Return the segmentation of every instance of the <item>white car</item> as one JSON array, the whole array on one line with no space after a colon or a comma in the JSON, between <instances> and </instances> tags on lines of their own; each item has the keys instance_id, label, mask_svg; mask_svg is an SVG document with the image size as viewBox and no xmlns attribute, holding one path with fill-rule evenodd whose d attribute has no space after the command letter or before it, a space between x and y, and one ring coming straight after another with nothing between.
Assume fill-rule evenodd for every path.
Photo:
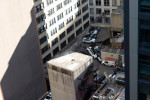
<instances>
[{"instance_id":1,"label":"white car","mask_svg":"<svg viewBox=\"0 0 150 100\"><path fill-rule=\"evenodd\" d=\"M96 39L92 38L83 38L83 42L88 43L95 43L96 41Z\"/></svg>"},{"instance_id":2,"label":"white car","mask_svg":"<svg viewBox=\"0 0 150 100\"><path fill-rule=\"evenodd\" d=\"M102 63L104 65L114 67L116 66L116 62L103 60Z\"/></svg>"},{"instance_id":3,"label":"white car","mask_svg":"<svg viewBox=\"0 0 150 100\"><path fill-rule=\"evenodd\" d=\"M96 55L92 49L92 47L87 47L86 50L88 50L89 53L94 59L97 58L97 53Z\"/></svg>"}]
</instances>

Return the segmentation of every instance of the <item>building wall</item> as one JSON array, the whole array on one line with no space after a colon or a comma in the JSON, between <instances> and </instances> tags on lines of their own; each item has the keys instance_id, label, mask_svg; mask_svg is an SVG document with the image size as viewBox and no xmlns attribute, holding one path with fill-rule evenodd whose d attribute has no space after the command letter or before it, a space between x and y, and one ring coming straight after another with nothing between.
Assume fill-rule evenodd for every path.
<instances>
[{"instance_id":1,"label":"building wall","mask_svg":"<svg viewBox=\"0 0 150 100\"><path fill-rule=\"evenodd\" d=\"M0 57L0 82L2 90L3 95L5 100L36 100L40 98L46 91L45 81L44 78L43 69L39 47L39 43L37 38L37 34L35 24L34 14L32 9L33 7L33 1L8 0L10 1L2 1L0 4L0 13L4 14L0 17L0 18L4 20L1 20L0 28L0 48L1 46L0 52L1 56Z\"/></svg>"},{"instance_id":2,"label":"building wall","mask_svg":"<svg viewBox=\"0 0 150 100\"><path fill-rule=\"evenodd\" d=\"M39 24L37 24L38 29L39 28L43 25L47 24L47 28L46 31L45 31L39 35L39 39L40 39L45 36L48 36L47 41L46 41L42 44L41 45L41 49L48 45L50 46L50 50L49 48L45 53L43 53L42 57L43 59L48 55L50 54L51 57L49 59L54 56L54 50L57 48L59 48L59 51L63 49L62 47L61 49L61 42L62 44L65 40L66 41L66 45L70 43L68 40L69 37L74 34L74 39L78 37L76 34L76 31L80 28L82 27L82 30L80 31L80 35L84 29L85 31L84 24L88 23L89 19L89 18L83 21L83 16L87 14L88 14L88 9L84 12L82 12L82 8L88 5L88 1L84 1L86 2L82 4L82 1L78 0L67 0L72 2L68 3L70 4L64 5L64 1L58 0L48 0L50 1L54 1L51 4L47 5L47 0L44 0L40 1L40 0L35 2L34 7L38 6L39 4L44 3L44 9L37 13L36 12L36 17L38 17L42 15L43 14L45 14L46 18L46 19ZM72 25L74 25L74 29L68 34L67 33L67 29ZM68 24L66 24L66 20L73 15L73 20ZM49 16L48 13L49 10L51 9L54 8L55 13ZM76 27L75 26L75 22L77 22L80 18L82 21L82 23ZM76 18L75 17L75 13L80 10L81 10L81 15ZM68 7L72 7L72 11L66 15L66 9L70 8ZM52 41L57 38L58 38L58 42L54 45L52 47ZM63 13L63 18L62 18L59 20L58 21L57 16L61 13ZM56 22L52 25L50 27L50 23L49 23L54 17ZM51 35L51 31L56 28L57 28L57 33L56 33L53 35ZM60 34L62 33L65 32L65 37L62 39L59 38ZM57 5L59 4L62 3L62 7L61 9L57 11ZM59 25L64 22L64 26L60 31L59 29ZM76 8L74 6L78 1L80 2L80 6ZM72 38L71 40L73 40Z\"/></svg>"},{"instance_id":3,"label":"building wall","mask_svg":"<svg viewBox=\"0 0 150 100\"><path fill-rule=\"evenodd\" d=\"M90 18L92 18L96 19L96 18L101 16L102 12L103 14L105 9L111 10L110 11L110 13L110 14L109 14L105 14L105 17L107 17L110 19L110 15L111 14L113 10L117 9L118 6L122 6L123 5L119 2L122 0L116 0L116 5L112 5L112 0L107 0L109 1L109 5L108 6L104 6L104 0L89 0L89 10L90 12L90 8L93 9L94 13L90 13ZM105 18L104 18L101 20L103 21L98 23L103 24L110 24L105 22ZM101 13L99 14L96 13L96 9L99 8L101 9ZM96 7L96 1L101 1L101 5L97 5ZM93 2L93 6L91 3L90 5L90 1Z\"/></svg>"},{"instance_id":4,"label":"building wall","mask_svg":"<svg viewBox=\"0 0 150 100\"><path fill-rule=\"evenodd\" d=\"M122 29L123 29L123 17L124 19L123 14L111 14L111 27L114 28L119 29L117 28Z\"/></svg>"}]
</instances>

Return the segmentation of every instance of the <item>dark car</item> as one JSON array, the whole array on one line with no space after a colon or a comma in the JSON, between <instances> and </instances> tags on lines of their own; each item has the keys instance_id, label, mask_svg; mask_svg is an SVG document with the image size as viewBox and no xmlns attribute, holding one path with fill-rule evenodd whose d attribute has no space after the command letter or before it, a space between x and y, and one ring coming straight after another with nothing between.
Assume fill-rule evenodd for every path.
<instances>
[{"instance_id":1,"label":"dark car","mask_svg":"<svg viewBox=\"0 0 150 100\"><path fill-rule=\"evenodd\" d=\"M104 79L106 78L105 75L99 75L94 78L94 82L101 84Z\"/></svg>"}]
</instances>

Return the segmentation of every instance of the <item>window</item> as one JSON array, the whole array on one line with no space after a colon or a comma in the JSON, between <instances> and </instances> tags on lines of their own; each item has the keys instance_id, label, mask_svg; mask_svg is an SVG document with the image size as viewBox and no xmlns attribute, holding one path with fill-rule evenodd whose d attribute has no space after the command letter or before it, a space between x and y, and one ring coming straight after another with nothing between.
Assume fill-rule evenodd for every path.
<instances>
[{"instance_id":1,"label":"window","mask_svg":"<svg viewBox=\"0 0 150 100\"><path fill-rule=\"evenodd\" d=\"M109 6L109 0L104 0L104 6Z\"/></svg>"},{"instance_id":2,"label":"window","mask_svg":"<svg viewBox=\"0 0 150 100\"><path fill-rule=\"evenodd\" d=\"M46 0L47 6L48 6L53 3L53 0Z\"/></svg>"},{"instance_id":3,"label":"window","mask_svg":"<svg viewBox=\"0 0 150 100\"><path fill-rule=\"evenodd\" d=\"M96 8L96 14L101 14L101 8Z\"/></svg>"},{"instance_id":4,"label":"window","mask_svg":"<svg viewBox=\"0 0 150 100\"><path fill-rule=\"evenodd\" d=\"M93 0L89 0L89 5L93 6L91 5L93 5Z\"/></svg>"},{"instance_id":5,"label":"window","mask_svg":"<svg viewBox=\"0 0 150 100\"><path fill-rule=\"evenodd\" d=\"M38 24L45 20L46 18L45 14L42 14L42 15L36 18L37 24Z\"/></svg>"},{"instance_id":6,"label":"window","mask_svg":"<svg viewBox=\"0 0 150 100\"><path fill-rule=\"evenodd\" d=\"M47 45L43 48L41 50L42 54L43 54L50 49L49 43L48 45Z\"/></svg>"},{"instance_id":7,"label":"window","mask_svg":"<svg viewBox=\"0 0 150 100\"><path fill-rule=\"evenodd\" d=\"M53 51L53 56L55 56L59 51L59 47L56 47Z\"/></svg>"},{"instance_id":8,"label":"window","mask_svg":"<svg viewBox=\"0 0 150 100\"><path fill-rule=\"evenodd\" d=\"M112 0L112 6L117 6L117 0Z\"/></svg>"},{"instance_id":9,"label":"window","mask_svg":"<svg viewBox=\"0 0 150 100\"><path fill-rule=\"evenodd\" d=\"M56 39L52 40L52 46L53 46L58 43L58 38L54 38Z\"/></svg>"},{"instance_id":10,"label":"window","mask_svg":"<svg viewBox=\"0 0 150 100\"><path fill-rule=\"evenodd\" d=\"M35 7L35 13L37 13L44 9L44 4L42 3L38 5Z\"/></svg>"},{"instance_id":11,"label":"window","mask_svg":"<svg viewBox=\"0 0 150 100\"><path fill-rule=\"evenodd\" d=\"M96 0L96 6L101 6L101 0Z\"/></svg>"},{"instance_id":12,"label":"window","mask_svg":"<svg viewBox=\"0 0 150 100\"><path fill-rule=\"evenodd\" d=\"M94 22L94 17L90 17L90 22Z\"/></svg>"},{"instance_id":13,"label":"window","mask_svg":"<svg viewBox=\"0 0 150 100\"><path fill-rule=\"evenodd\" d=\"M107 15L110 15L110 9L104 9L104 13Z\"/></svg>"},{"instance_id":14,"label":"window","mask_svg":"<svg viewBox=\"0 0 150 100\"><path fill-rule=\"evenodd\" d=\"M69 17L66 21L66 25L70 23L73 19L73 16Z\"/></svg>"},{"instance_id":15,"label":"window","mask_svg":"<svg viewBox=\"0 0 150 100\"><path fill-rule=\"evenodd\" d=\"M81 10L79 10L79 11L75 13L75 16L76 18L81 15Z\"/></svg>"},{"instance_id":16,"label":"window","mask_svg":"<svg viewBox=\"0 0 150 100\"><path fill-rule=\"evenodd\" d=\"M59 35L59 38L60 40L64 38L65 36L65 31Z\"/></svg>"},{"instance_id":17,"label":"window","mask_svg":"<svg viewBox=\"0 0 150 100\"><path fill-rule=\"evenodd\" d=\"M82 32L82 27L80 27L76 32L76 36L79 36Z\"/></svg>"},{"instance_id":18,"label":"window","mask_svg":"<svg viewBox=\"0 0 150 100\"><path fill-rule=\"evenodd\" d=\"M75 23L75 27L79 26L82 22L82 19L80 19Z\"/></svg>"},{"instance_id":19,"label":"window","mask_svg":"<svg viewBox=\"0 0 150 100\"><path fill-rule=\"evenodd\" d=\"M64 0L64 5L65 5L69 4L72 0Z\"/></svg>"},{"instance_id":20,"label":"window","mask_svg":"<svg viewBox=\"0 0 150 100\"><path fill-rule=\"evenodd\" d=\"M89 24L89 20L88 22L84 24L84 31L87 27L88 29Z\"/></svg>"},{"instance_id":21,"label":"window","mask_svg":"<svg viewBox=\"0 0 150 100\"><path fill-rule=\"evenodd\" d=\"M63 12L57 16L57 20L59 20L63 18Z\"/></svg>"},{"instance_id":22,"label":"window","mask_svg":"<svg viewBox=\"0 0 150 100\"><path fill-rule=\"evenodd\" d=\"M66 39L65 41L61 43L61 49L63 49L66 45Z\"/></svg>"},{"instance_id":23,"label":"window","mask_svg":"<svg viewBox=\"0 0 150 100\"><path fill-rule=\"evenodd\" d=\"M54 8L50 9L48 12L49 17L50 16L55 13Z\"/></svg>"},{"instance_id":24,"label":"window","mask_svg":"<svg viewBox=\"0 0 150 100\"><path fill-rule=\"evenodd\" d=\"M53 28L55 29L51 30L51 36L52 36L57 33L57 28Z\"/></svg>"},{"instance_id":25,"label":"window","mask_svg":"<svg viewBox=\"0 0 150 100\"><path fill-rule=\"evenodd\" d=\"M83 4L88 0L82 0L82 4Z\"/></svg>"},{"instance_id":26,"label":"window","mask_svg":"<svg viewBox=\"0 0 150 100\"><path fill-rule=\"evenodd\" d=\"M42 44L47 41L47 36L45 36L40 39L40 44Z\"/></svg>"},{"instance_id":27,"label":"window","mask_svg":"<svg viewBox=\"0 0 150 100\"><path fill-rule=\"evenodd\" d=\"M80 6L80 1L76 2L78 3L75 3L74 7L75 9Z\"/></svg>"},{"instance_id":28,"label":"window","mask_svg":"<svg viewBox=\"0 0 150 100\"><path fill-rule=\"evenodd\" d=\"M59 30L61 30L64 26L64 22L59 25Z\"/></svg>"},{"instance_id":29,"label":"window","mask_svg":"<svg viewBox=\"0 0 150 100\"><path fill-rule=\"evenodd\" d=\"M105 17L105 23L110 23L110 17Z\"/></svg>"},{"instance_id":30,"label":"window","mask_svg":"<svg viewBox=\"0 0 150 100\"><path fill-rule=\"evenodd\" d=\"M102 23L102 18L100 17L98 17L96 18L98 23Z\"/></svg>"},{"instance_id":31,"label":"window","mask_svg":"<svg viewBox=\"0 0 150 100\"><path fill-rule=\"evenodd\" d=\"M88 5L84 6L82 9L82 13L84 13L87 9L88 11Z\"/></svg>"},{"instance_id":32,"label":"window","mask_svg":"<svg viewBox=\"0 0 150 100\"><path fill-rule=\"evenodd\" d=\"M90 8L90 14L94 14L94 9L92 8Z\"/></svg>"},{"instance_id":33,"label":"window","mask_svg":"<svg viewBox=\"0 0 150 100\"><path fill-rule=\"evenodd\" d=\"M71 25L67 30L67 34L68 34L74 29L74 25Z\"/></svg>"},{"instance_id":34,"label":"window","mask_svg":"<svg viewBox=\"0 0 150 100\"><path fill-rule=\"evenodd\" d=\"M46 23L45 25L41 26L38 30L39 35L45 31L46 31L47 27Z\"/></svg>"},{"instance_id":35,"label":"window","mask_svg":"<svg viewBox=\"0 0 150 100\"><path fill-rule=\"evenodd\" d=\"M56 21L54 17L53 19L52 19L49 21L50 25L48 26L52 26L55 22L56 24Z\"/></svg>"},{"instance_id":36,"label":"window","mask_svg":"<svg viewBox=\"0 0 150 100\"><path fill-rule=\"evenodd\" d=\"M68 39L68 43L72 41L75 37L75 35L73 33Z\"/></svg>"},{"instance_id":37,"label":"window","mask_svg":"<svg viewBox=\"0 0 150 100\"><path fill-rule=\"evenodd\" d=\"M72 6L70 7L66 10L66 15L70 13L72 10Z\"/></svg>"},{"instance_id":38,"label":"window","mask_svg":"<svg viewBox=\"0 0 150 100\"><path fill-rule=\"evenodd\" d=\"M85 14L83 17L83 21L84 21L89 17L89 13Z\"/></svg>"},{"instance_id":39,"label":"window","mask_svg":"<svg viewBox=\"0 0 150 100\"><path fill-rule=\"evenodd\" d=\"M46 61L49 61L51 58L51 54L48 54L44 59L43 57L43 62L45 65Z\"/></svg>"},{"instance_id":40,"label":"window","mask_svg":"<svg viewBox=\"0 0 150 100\"><path fill-rule=\"evenodd\" d=\"M61 3L57 5L57 11L62 8L62 3Z\"/></svg>"},{"instance_id":41,"label":"window","mask_svg":"<svg viewBox=\"0 0 150 100\"><path fill-rule=\"evenodd\" d=\"M35 2L39 0L33 0Z\"/></svg>"}]
</instances>

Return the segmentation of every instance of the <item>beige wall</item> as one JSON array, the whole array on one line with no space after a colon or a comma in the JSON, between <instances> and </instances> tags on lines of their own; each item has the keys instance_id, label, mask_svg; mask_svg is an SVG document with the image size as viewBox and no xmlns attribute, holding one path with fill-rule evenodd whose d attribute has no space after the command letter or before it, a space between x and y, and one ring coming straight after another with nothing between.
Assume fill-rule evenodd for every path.
<instances>
[{"instance_id":1,"label":"beige wall","mask_svg":"<svg viewBox=\"0 0 150 100\"><path fill-rule=\"evenodd\" d=\"M119 28L123 29L123 15L121 14L111 14L111 27L114 28Z\"/></svg>"},{"instance_id":2,"label":"beige wall","mask_svg":"<svg viewBox=\"0 0 150 100\"><path fill-rule=\"evenodd\" d=\"M33 1L31 0L2 0L0 4L0 13L2 14L0 17L1 21L0 28L0 55L1 53L0 60L0 81L2 90L4 97L5 100L36 100L46 92L45 82L43 72L40 53L39 48L39 44L38 42L36 29L33 14L34 16L32 9L33 5Z\"/></svg>"}]
</instances>

